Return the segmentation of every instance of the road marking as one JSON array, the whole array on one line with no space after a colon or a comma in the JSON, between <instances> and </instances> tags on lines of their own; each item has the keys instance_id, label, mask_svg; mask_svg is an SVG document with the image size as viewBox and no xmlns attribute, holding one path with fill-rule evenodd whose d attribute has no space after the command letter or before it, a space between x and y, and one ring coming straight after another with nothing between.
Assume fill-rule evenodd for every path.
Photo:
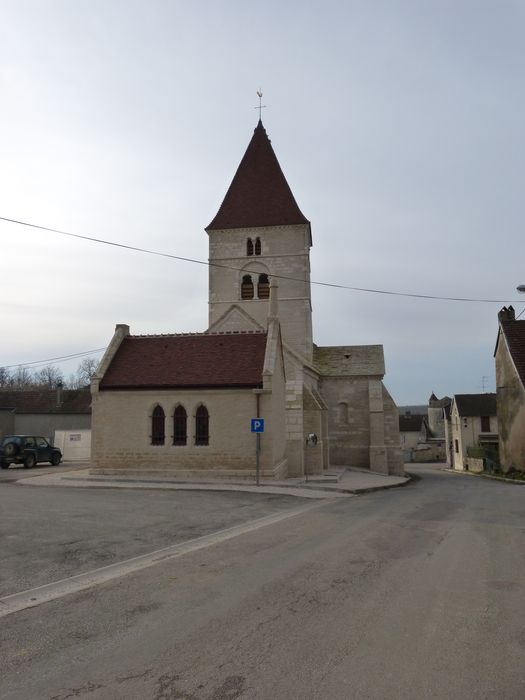
<instances>
[{"instance_id":1,"label":"road marking","mask_svg":"<svg viewBox=\"0 0 525 700\"><path fill-rule=\"evenodd\" d=\"M332 501L323 500L304 505L284 512L274 514L190 540L163 548L152 552L76 575L48 584L0 598L0 617L45 603L58 598L89 588L178 557L231 539L281 521L327 505Z\"/></svg>"}]
</instances>

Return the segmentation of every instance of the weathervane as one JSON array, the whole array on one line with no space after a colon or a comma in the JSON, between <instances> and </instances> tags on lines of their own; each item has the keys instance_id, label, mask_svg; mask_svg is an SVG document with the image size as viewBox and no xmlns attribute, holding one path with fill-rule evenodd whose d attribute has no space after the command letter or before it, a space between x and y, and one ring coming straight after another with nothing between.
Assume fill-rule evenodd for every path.
<instances>
[{"instance_id":1,"label":"weathervane","mask_svg":"<svg viewBox=\"0 0 525 700\"><path fill-rule=\"evenodd\" d=\"M263 94L261 88L258 89L256 94L258 95L259 101L259 105L253 108L260 110L259 111L259 119L261 122L261 114L262 108L266 108L266 105L262 105L262 98Z\"/></svg>"}]
</instances>

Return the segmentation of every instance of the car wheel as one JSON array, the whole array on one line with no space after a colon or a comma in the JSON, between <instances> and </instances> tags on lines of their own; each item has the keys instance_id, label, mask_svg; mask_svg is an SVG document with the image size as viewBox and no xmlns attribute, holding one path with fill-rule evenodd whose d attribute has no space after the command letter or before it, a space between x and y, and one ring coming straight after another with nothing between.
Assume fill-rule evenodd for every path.
<instances>
[{"instance_id":1,"label":"car wheel","mask_svg":"<svg viewBox=\"0 0 525 700\"><path fill-rule=\"evenodd\" d=\"M60 464L61 458L59 454L57 453L55 453L51 455L50 463L54 466L58 466Z\"/></svg>"},{"instance_id":2,"label":"car wheel","mask_svg":"<svg viewBox=\"0 0 525 700\"><path fill-rule=\"evenodd\" d=\"M18 446L17 444L13 442L8 442L4 447L4 453L7 457L11 457L15 455L18 451Z\"/></svg>"},{"instance_id":3,"label":"car wheel","mask_svg":"<svg viewBox=\"0 0 525 700\"><path fill-rule=\"evenodd\" d=\"M29 469L35 467L36 463L36 459L34 455L32 454L27 454L25 458L24 463L24 467Z\"/></svg>"}]
</instances>

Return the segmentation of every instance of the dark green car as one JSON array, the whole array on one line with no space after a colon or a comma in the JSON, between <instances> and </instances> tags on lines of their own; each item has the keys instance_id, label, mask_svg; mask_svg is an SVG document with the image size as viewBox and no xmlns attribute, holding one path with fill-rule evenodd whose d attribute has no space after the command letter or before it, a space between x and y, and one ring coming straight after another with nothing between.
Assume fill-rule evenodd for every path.
<instances>
[{"instance_id":1,"label":"dark green car","mask_svg":"<svg viewBox=\"0 0 525 700\"><path fill-rule=\"evenodd\" d=\"M41 436L15 435L3 437L0 442L0 465L2 469L7 469L12 463L17 464L22 464L27 468L35 467L37 463L48 462L54 466L60 464L62 457L61 451L50 444L47 439Z\"/></svg>"}]
</instances>

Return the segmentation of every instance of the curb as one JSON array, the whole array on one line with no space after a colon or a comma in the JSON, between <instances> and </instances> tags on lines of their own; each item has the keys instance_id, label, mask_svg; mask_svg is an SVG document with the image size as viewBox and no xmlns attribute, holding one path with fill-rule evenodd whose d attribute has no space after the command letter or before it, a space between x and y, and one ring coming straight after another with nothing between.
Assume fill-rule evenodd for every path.
<instances>
[{"instance_id":1,"label":"curb","mask_svg":"<svg viewBox=\"0 0 525 700\"><path fill-rule=\"evenodd\" d=\"M289 490L306 490L314 492L319 491L329 493L343 493L355 495L394 488L403 487L416 480L412 475L405 473L406 480L404 482L352 489L346 488L334 488L323 486L314 486L307 482L296 484L281 484L275 485L271 483L263 483L258 487L252 483L232 482L225 482L224 485L205 481L200 482L184 481L174 481L168 482L155 479L145 479L121 478L113 480L114 483L124 483L171 484L178 486L189 487L181 490L191 490L192 487L210 487L196 490L219 491L230 490L234 491L238 489L233 488L229 489L223 487L241 487L240 491L244 491L250 488L256 492L265 488ZM79 481L91 481L107 483L109 487L113 483L102 478L92 477L85 478L64 476L62 480Z\"/></svg>"},{"instance_id":2,"label":"curb","mask_svg":"<svg viewBox=\"0 0 525 700\"><path fill-rule=\"evenodd\" d=\"M442 471L459 475L464 475L497 481L511 484L521 486L525 486L525 480L521 481L521 480L512 479L488 474L471 472L464 470L462 471L450 469L446 469Z\"/></svg>"},{"instance_id":3,"label":"curb","mask_svg":"<svg viewBox=\"0 0 525 700\"><path fill-rule=\"evenodd\" d=\"M332 497L354 496L394 488L404 487L418 479L409 473L404 473L405 480L394 484L384 484L373 486L364 486L360 488L343 487L335 488L319 484L311 484L307 482L286 484L261 483L259 487L249 482L226 482L222 483L205 481L170 481L155 479L116 478L111 480L103 477L89 476L69 476L67 472L57 476L60 482L81 482L84 487L89 487L90 481L94 486L114 489L119 488L119 484L127 484L129 488L141 489L141 485L148 485L148 489L169 490L186 490L219 492L264 493L270 495L286 495L304 498L327 498L329 493ZM38 476L30 479L21 479L15 483L30 485L27 481L42 478ZM44 486L61 486L56 484L40 484Z\"/></svg>"}]
</instances>

